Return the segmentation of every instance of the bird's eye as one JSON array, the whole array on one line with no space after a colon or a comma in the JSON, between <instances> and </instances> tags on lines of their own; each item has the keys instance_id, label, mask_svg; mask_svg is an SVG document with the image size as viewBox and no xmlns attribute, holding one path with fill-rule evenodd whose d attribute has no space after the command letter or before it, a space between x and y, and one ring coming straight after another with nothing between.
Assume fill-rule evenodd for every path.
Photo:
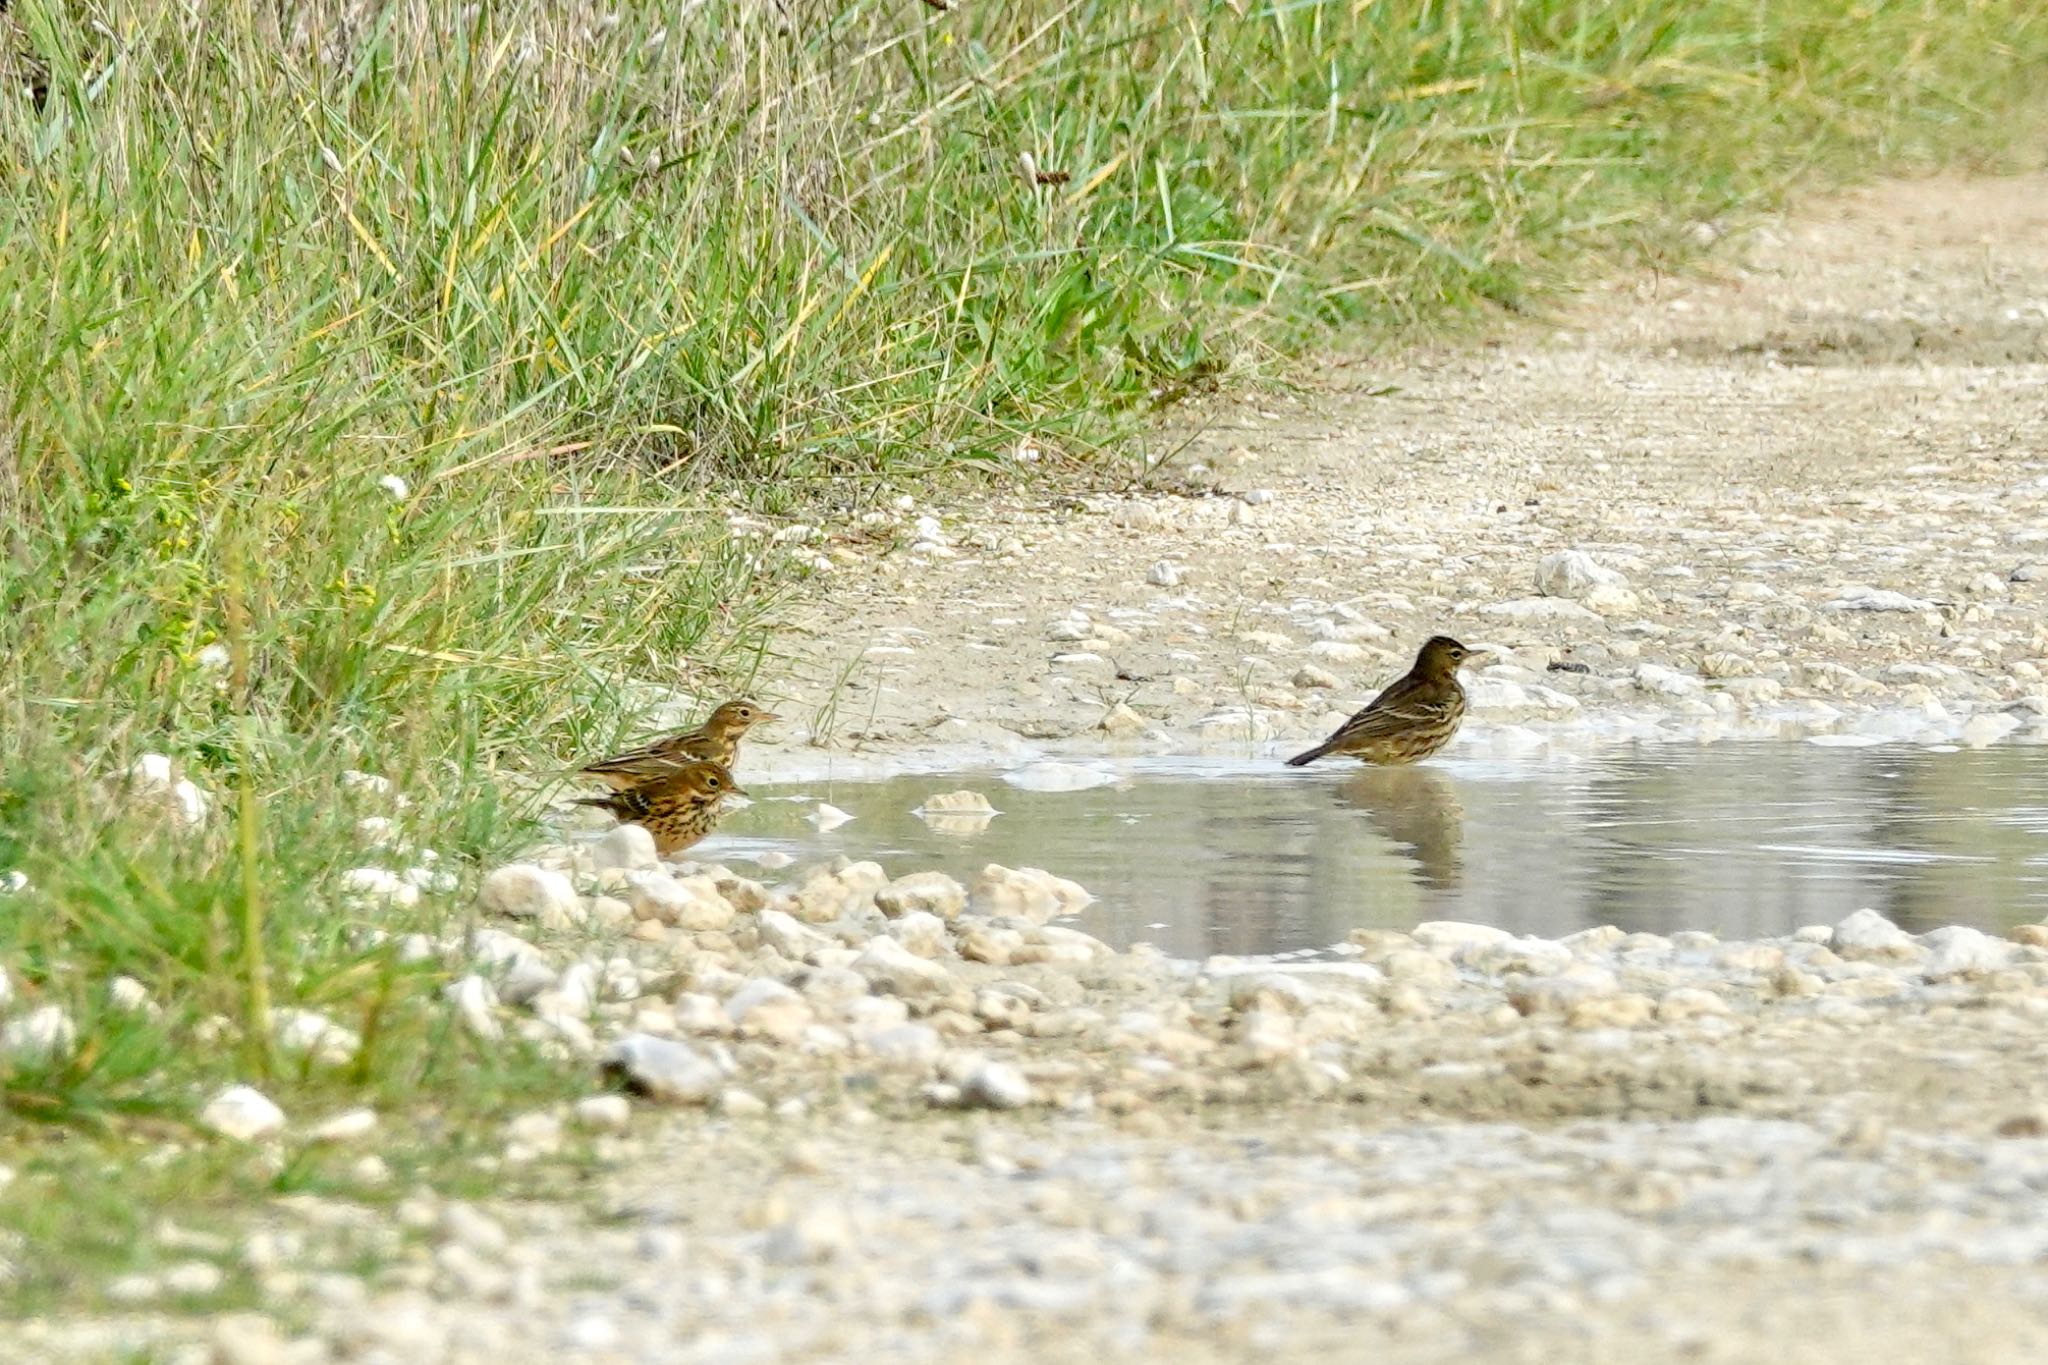
<instances>
[{"instance_id":1,"label":"bird's eye","mask_svg":"<svg viewBox=\"0 0 2048 1365\"><path fill-rule=\"evenodd\" d=\"M710 789L714 790L718 789L721 784L719 779L715 776L707 777L707 784Z\"/></svg>"}]
</instances>

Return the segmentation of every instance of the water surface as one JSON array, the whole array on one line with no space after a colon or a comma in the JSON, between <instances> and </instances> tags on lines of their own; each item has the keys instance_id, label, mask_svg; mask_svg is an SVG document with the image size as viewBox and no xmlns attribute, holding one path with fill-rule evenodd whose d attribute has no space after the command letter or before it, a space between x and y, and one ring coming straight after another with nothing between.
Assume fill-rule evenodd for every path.
<instances>
[{"instance_id":1,"label":"water surface","mask_svg":"<svg viewBox=\"0 0 2048 1365\"><path fill-rule=\"evenodd\" d=\"M1953 922L1993 929L2048 918L2048 747L2018 745L1965 751L1764 742L1625 745L1591 755L1441 760L1405 770L1333 765L1293 771L1267 760L1148 759L1113 766L1115 785L1062 793L1017 789L996 770L748 787L758 796L701 853L734 861L775 848L807 860L840 853L879 861L894 874L939 867L967 881L986 862L1043 867L1083 883L1099 900L1073 923L1120 946L1144 940L1183 956L1266 953L1327 947L1361 926L1407 929L1420 920L1456 918L1552 937L1603 923L1631 930L1705 929L1729 938L1774 935L1872 906L1915 932ZM931 823L912 813L930 794L961 789L981 791L1001 813L985 824ZM854 814L854 821L820 834L802 818L821 799Z\"/></svg>"}]
</instances>

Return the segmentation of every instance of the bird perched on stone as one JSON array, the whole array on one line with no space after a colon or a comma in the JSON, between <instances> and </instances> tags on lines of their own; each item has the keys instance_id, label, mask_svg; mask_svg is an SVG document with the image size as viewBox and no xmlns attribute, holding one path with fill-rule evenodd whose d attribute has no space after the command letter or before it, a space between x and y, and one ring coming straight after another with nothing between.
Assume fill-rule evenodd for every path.
<instances>
[{"instance_id":1,"label":"bird perched on stone","mask_svg":"<svg viewBox=\"0 0 2048 1365\"><path fill-rule=\"evenodd\" d=\"M1466 696L1456 677L1459 666L1478 654L1450 637L1438 635L1425 642L1410 670L1339 727L1327 741L1286 761L1292 766L1303 766L1329 754L1355 757L1372 764L1406 764L1426 758L1444 747L1454 735L1466 711Z\"/></svg>"},{"instance_id":2,"label":"bird perched on stone","mask_svg":"<svg viewBox=\"0 0 2048 1365\"><path fill-rule=\"evenodd\" d=\"M641 784L605 796L576 798L573 803L606 809L623 823L642 825L653 836L657 855L663 857L690 847L708 834L717 822L720 804L728 796L746 794L723 764L711 760L682 761Z\"/></svg>"},{"instance_id":3,"label":"bird perched on stone","mask_svg":"<svg viewBox=\"0 0 2048 1365\"><path fill-rule=\"evenodd\" d=\"M750 701L736 700L719 705L700 727L597 761L580 769L618 792L627 790L662 776L681 765L694 761L708 761L730 767L735 763L740 740L753 726L779 718Z\"/></svg>"}]
</instances>

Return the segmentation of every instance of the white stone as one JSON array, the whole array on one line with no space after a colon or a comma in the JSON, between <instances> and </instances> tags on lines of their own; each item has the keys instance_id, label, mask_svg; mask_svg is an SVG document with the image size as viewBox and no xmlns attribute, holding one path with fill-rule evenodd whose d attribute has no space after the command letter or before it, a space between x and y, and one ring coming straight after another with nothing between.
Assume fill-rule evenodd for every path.
<instances>
[{"instance_id":1,"label":"white stone","mask_svg":"<svg viewBox=\"0 0 2048 1365\"><path fill-rule=\"evenodd\" d=\"M1590 555L1575 549L1546 555L1539 561L1536 574L1536 586L1546 597L1583 599L1600 587L1626 589L1627 581L1624 575L1600 563Z\"/></svg>"},{"instance_id":2,"label":"white stone","mask_svg":"<svg viewBox=\"0 0 2048 1365\"><path fill-rule=\"evenodd\" d=\"M636 871L658 867L660 863L652 833L639 824L619 824L594 841L590 847L592 868L599 871L610 869Z\"/></svg>"},{"instance_id":3,"label":"white stone","mask_svg":"<svg viewBox=\"0 0 2048 1365\"><path fill-rule=\"evenodd\" d=\"M1504 942L1514 937L1509 931L1497 927L1457 921L1429 921L1418 924L1410 933L1416 942L1434 951L1449 952L1472 946Z\"/></svg>"},{"instance_id":4,"label":"white stone","mask_svg":"<svg viewBox=\"0 0 2048 1365\"><path fill-rule=\"evenodd\" d=\"M1638 689L1650 695L1673 699L1699 698L1705 695L1706 687L1702 679L1659 664L1646 663L1638 665L1633 674L1633 681Z\"/></svg>"},{"instance_id":5,"label":"white stone","mask_svg":"<svg viewBox=\"0 0 2048 1365\"><path fill-rule=\"evenodd\" d=\"M960 1087L960 1103L967 1107L997 1110L1013 1110L1033 1103L1034 1092L1030 1082L1018 1068L1008 1063L988 1061L975 1068Z\"/></svg>"},{"instance_id":6,"label":"white stone","mask_svg":"<svg viewBox=\"0 0 2048 1365\"><path fill-rule=\"evenodd\" d=\"M953 979L945 969L912 953L893 938L877 937L871 941L850 966L874 986L907 999L945 993L953 987Z\"/></svg>"},{"instance_id":7,"label":"white stone","mask_svg":"<svg viewBox=\"0 0 2048 1365\"><path fill-rule=\"evenodd\" d=\"M455 1008L461 1021L471 1034L486 1041L493 1041L502 1037L502 1029L493 1012L497 1004L497 993L491 983L483 977L472 974L458 979L444 988L443 995Z\"/></svg>"},{"instance_id":8,"label":"white stone","mask_svg":"<svg viewBox=\"0 0 2048 1365\"><path fill-rule=\"evenodd\" d=\"M1296 671L1291 680L1293 687L1305 690L1320 690L1337 688L1340 681L1335 675L1324 669L1311 664L1305 664Z\"/></svg>"},{"instance_id":9,"label":"white stone","mask_svg":"<svg viewBox=\"0 0 2048 1365\"><path fill-rule=\"evenodd\" d=\"M917 809L918 813L959 814L998 814L985 794L977 791L962 789L950 792L936 793L926 797Z\"/></svg>"},{"instance_id":10,"label":"white stone","mask_svg":"<svg viewBox=\"0 0 2048 1365\"><path fill-rule=\"evenodd\" d=\"M339 1112L307 1130L306 1137L312 1142L340 1142L351 1141L367 1136L376 1130L380 1119L374 1110L360 1107Z\"/></svg>"},{"instance_id":11,"label":"white stone","mask_svg":"<svg viewBox=\"0 0 2048 1365\"><path fill-rule=\"evenodd\" d=\"M1981 975L2005 967L2013 961L2015 945L1966 926L1947 926L1924 935L1921 942L1933 950L1922 969L1926 979L1935 980Z\"/></svg>"},{"instance_id":12,"label":"white stone","mask_svg":"<svg viewBox=\"0 0 2048 1365\"><path fill-rule=\"evenodd\" d=\"M886 933L919 957L934 959L944 955L948 947L947 926L945 921L928 912L916 911L892 920L886 927Z\"/></svg>"},{"instance_id":13,"label":"white stone","mask_svg":"<svg viewBox=\"0 0 2048 1365\"><path fill-rule=\"evenodd\" d=\"M895 918L918 913L933 915L943 920L956 919L967 904L967 892L957 880L941 872L928 871L897 878L875 893L875 904L885 915Z\"/></svg>"},{"instance_id":14,"label":"white stone","mask_svg":"<svg viewBox=\"0 0 2048 1365\"><path fill-rule=\"evenodd\" d=\"M585 1096L575 1102L572 1112L578 1125L590 1131L603 1132L621 1132L629 1127L631 1119L631 1105L625 1096L612 1094Z\"/></svg>"},{"instance_id":15,"label":"white stone","mask_svg":"<svg viewBox=\"0 0 2048 1365\"><path fill-rule=\"evenodd\" d=\"M760 941L794 962L804 961L818 951L834 946L834 940L804 924L785 912L773 909L763 909L756 918Z\"/></svg>"},{"instance_id":16,"label":"white stone","mask_svg":"<svg viewBox=\"0 0 2048 1365\"><path fill-rule=\"evenodd\" d=\"M247 1142L275 1135L283 1130L286 1120L283 1111L260 1091L245 1085L234 1085L216 1094L200 1112L199 1121L204 1128L230 1139Z\"/></svg>"},{"instance_id":17,"label":"white stone","mask_svg":"<svg viewBox=\"0 0 2048 1365\"><path fill-rule=\"evenodd\" d=\"M225 1274L219 1266L203 1261L186 1261L172 1267L162 1275L161 1282L166 1292L178 1296L197 1297L211 1295L220 1289L225 1280Z\"/></svg>"},{"instance_id":18,"label":"white stone","mask_svg":"<svg viewBox=\"0 0 2048 1365\"><path fill-rule=\"evenodd\" d=\"M527 863L515 863L496 869L486 877L479 892L479 906L487 912L511 918L533 920L544 929L567 929L584 923L586 913L581 901L568 877L561 872Z\"/></svg>"},{"instance_id":19,"label":"white stone","mask_svg":"<svg viewBox=\"0 0 2048 1365\"><path fill-rule=\"evenodd\" d=\"M1175 587L1181 583L1183 575L1181 567L1170 561L1163 560L1153 563L1147 575L1147 580L1151 585L1163 587Z\"/></svg>"},{"instance_id":20,"label":"white stone","mask_svg":"<svg viewBox=\"0 0 2048 1365\"><path fill-rule=\"evenodd\" d=\"M751 980L727 999L724 1007L728 1020L744 1033L769 1037L785 1043L798 1038L815 1018L810 1003L788 986L774 979L765 977Z\"/></svg>"},{"instance_id":21,"label":"white stone","mask_svg":"<svg viewBox=\"0 0 2048 1365\"><path fill-rule=\"evenodd\" d=\"M1830 945L1837 954L1847 958L1900 960L1917 956L1922 949L1904 930L1873 909L1863 908L1846 917L1835 926Z\"/></svg>"},{"instance_id":22,"label":"white stone","mask_svg":"<svg viewBox=\"0 0 2048 1365\"><path fill-rule=\"evenodd\" d=\"M724 1083L725 1073L717 1063L685 1043L635 1033L619 1038L607 1055L606 1067L620 1074L639 1091L658 1101L679 1104L704 1103L716 1095Z\"/></svg>"},{"instance_id":23,"label":"white stone","mask_svg":"<svg viewBox=\"0 0 2048 1365\"><path fill-rule=\"evenodd\" d=\"M1604 620L1600 615L1575 601L1552 597L1534 597L1494 603L1479 608L1479 613L1490 618L1521 624L1565 623L1600 624Z\"/></svg>"},{"instance_id":24,"label":"white stone","mask_svg":"<svg viewBox=\"0 0 2048 1365\"><path fill-rule=\"evenodd\" d=\"M1827 610L1838 612L1858 611L1865 612L1928 612L1937 610L1936 604L1928 600L1916 598L1895 591L1878 589L1867 585L1856 584L1846 586L1840 590L1840 595L1825 604Z\"/></svg>"},{"instance_id":25,"label":"white stone","mask_svg":"<svg viewBox=\"0 0 2048 1365\"><path fill-rule=\"evenodd\" d=\"M277 1046L286 1053L312 1056L315 1060L328 1065L342 1065L353 1059L361 1045L360 1035L315 1011L280 1007L270 1011L271 1030Z\"/></svg>"},{"instance_id":26,"label":"white stone","mask_svg":"<svg viewBox=\"0 0 2048 1365\"><path fill-rule=\"evenodd\" d=\"M408 908L417 904L420 898L420 887L401 875L382 868L360 867L344 871L341 875L341 890L344 901L357 907L374 908L381 907Z\"/></svg>"},{"instance_id":27,"label":"white stone","mask_svg":"<svg viewBox=\"0 0 2048 1365\"><path fill-rule=\"evenodd\" d=\"M108 1003L115 1009L124 1013L156 1013L159 1009L145 986L133 977L117 976L108 983ZM0 1008L6 1008L8 994L4 972L0 972Z\"/></svg>"},{"instance_id":28,"label":"white stone","mask_svg":"<svg viewBox=\"0 0 2048 1365\"><path fill-rule=\"evenodd\" d=\"M183 828L193 828L203 823L211 810L212 799L193 782L178 775L173 761L167 756L156 753L145 753L138 758L128 771L128 796L135 805L152 807L173 824Z\"/></svg>"},{"instance_id":29,"label":"white stone","mask_svg":"<svg viewBox=\"0 0 2048 1365\"><path fill-rule=\"evenodd\" d=\"M738 913L735 908L719 891L716 882L709 876L700 875L678 878L661 869L635 871L628 874L627 899L636 917L693 932L720 930L729 927Z\"/></svg>"},{"instance_id":30,"label":"white stone","mask_svg":"<svg viewBox=\"0 0 2048 1365\"><path fill-rule=\"evenodd\" d=\"M928 1068L936 1064L943 1051L943 1042L936 1030L924 1024L903 1023L870 1031L861 1040L876 1061L885 1065L910 1069Z\"/></svg>"},{"instance_id":31,"label":"white stone","mask_svg":"<svg viewBox=\"0 0 2048 1365\"><path fill-rule=\"evenodd\" d=\"M32 1064L48 1061L67 1055L75 1045L77 1036L76 1026L62 1006L42 1005L21 1018L10 1020L0 1030L0 1053L16 1061Z\"/></svg>"}]
</instances>

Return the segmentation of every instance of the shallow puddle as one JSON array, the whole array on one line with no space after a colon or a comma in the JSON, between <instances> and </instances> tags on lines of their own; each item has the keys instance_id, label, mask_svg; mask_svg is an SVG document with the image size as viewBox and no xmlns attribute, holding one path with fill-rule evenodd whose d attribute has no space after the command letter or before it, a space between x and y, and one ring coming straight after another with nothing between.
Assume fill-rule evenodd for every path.
<instances>
[{"instance_id":1,"label":"shallow puddle","mask_svg":"<svg viewBox=\"0 0 2048 1365\"><path fill-rule=\"evenodd\" d=\"M1331 946L1357 927L1407 928L1424 919L1464 919L1550 937L1605 923L1632 930L1706 929L1726 937L1776 935L1872 906L1913 931L1956 922L1992 929L2048 918L2048 749L2032 745L1948 752L1899 746L1841 748L1799 743L1726 743L1706 746L1632 745L1584 755L1516 760L1451 758L1404 770L1185 759L1080 764L1114 777L1112 784L1074 791L1023 790L992 769L860 781L750 782L756 804L733 815L699 855L738 862L774 849L808 860L839 854L878 860L893 874L940 867L968 882L985 862L1042 867L1081 882L1099 899L1072 923L1120 947L1144 940L1182 956L1287 952ZM978 790L1001 812L992 819L925 819L913 813L933 793ZM805 819L819 800L852 813L853 821L819 833Z\"/></svg>"}]
</instances>

